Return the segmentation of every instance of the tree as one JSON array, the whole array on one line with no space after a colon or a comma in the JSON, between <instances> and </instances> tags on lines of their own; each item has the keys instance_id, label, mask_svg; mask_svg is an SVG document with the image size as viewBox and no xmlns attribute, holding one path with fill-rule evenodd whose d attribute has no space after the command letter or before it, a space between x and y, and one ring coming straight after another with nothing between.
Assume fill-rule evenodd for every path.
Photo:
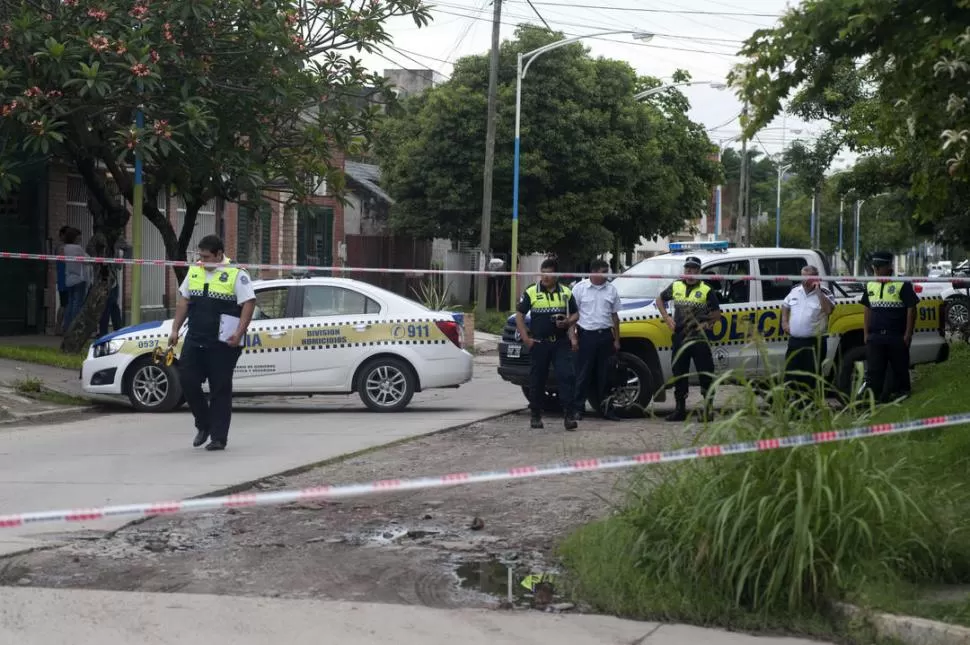
<instances>
[{"instance_id":1,"label":"tree","mask_svg":"<svg viewBox=\"0 0 970 645\"><path fill-rule=\"evenodd\" d=\"M378 2L331 0L181 0L166 2L107 0L0 0L0 117L0 193L14 190L25 166L18 158L61 159L77 168L97 208L95 223L109 253L128 218L128 208L112 197L112 184L130 205L134 199L133 160L137 153L144 160L144 215L161 233L169 259L184 260L199 209L213 198L260 203L267 188L283 189L299 202L322 181L340 190L344 177L330 162L335 149L353 150L368 142L378 110L375 99L382 81L366 72L350 51L372 51L390 39L382 24L390 17L407 15L423 26L429 17L421 0L385 0ZM171 190L187 203L183 229L177 233L157 206L159 195ZM75 350L93 330L95 295L64 344ZM139 109L145 116L144 126L135 125ZM103 276L97 291L108 289Z\"/></svg>"},{"instance_id":2,"label":"tree","mask_svg":"<svg viewBox=\"0 0 970 645\"><path fill-rule=\"evenodd\" d=\"M966 201L962 201L951 180L970 181L970 164L966 163L967 148L970 143L970 111L966 110L970 72L970 0L902 0L896 3L879 0L809 0L787 12L775 28L757 31L740 52L749 59L731 77L754 109L747 127L754 132L781 111L784 99L795 95L817 117L836 121L848 144L858 151L889 152L910 166L908 185L915 204L914 213L923 220L933 222L966 217Z\"/></svg>"},{"instance_id":3,"label":"tree","mask_svg":"<svg viewBox=\"0 0 970 645\"><path fill-rule=\"evenodd\" d=\"M523 83L520 206L522 252L545 251L557 254L568 266L617 247L630 250L640 237L670 234L701 212L718 177L717 164L709 158L714 149L702 127L686 118L686 101L680 93L670 90L641 104L633 100L635 91L658 84L655 79L640 79L625 62L590 58L583 45L573 44L548 52L536 60ZM396 200L390 218L396 230L421 237L441 237L477 243L480 219L482 156L479 142L484 138L488 59L482 54L459 60L449 81L407 102L405 114L390 118L378 150L387 190ZM530 26L520 26L514 40L503 42L501 54L492 238L494 247L509 249L511 228L516 55L560 39L563 35Z\"/></svg>"}]
</instances>

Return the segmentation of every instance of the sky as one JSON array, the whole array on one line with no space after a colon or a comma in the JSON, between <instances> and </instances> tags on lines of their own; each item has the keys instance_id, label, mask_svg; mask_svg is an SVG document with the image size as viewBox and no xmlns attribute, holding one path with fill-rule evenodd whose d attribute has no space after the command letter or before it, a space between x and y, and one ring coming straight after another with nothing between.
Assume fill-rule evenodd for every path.
<instances>
[{"instance_id":1,"label":"sky","mask_svg":"<svg viewBox=\"0 0 970 645\"><path fill-rule=\"evenodd\" d=\"M503 0L502 40L513 38L516 25L525 22L542 25L536 11L553 29L574 36L614 30L644 31L655 35L648 43L636 42L631 35L614 35L584 40L592 55L627 61L638 73L666 79L677 69L687 70L695 81L723 81L740 59L735 55L743 41L759 29L771 27L793 0L533 0L531 7L526 0ZM486 53L490 46L493 0L441 0L431 3L433 23L418 29L410 19L394 19L388 23L393 48L384 48L382 55L363 55L365 65L378 72L387 68L432 69L447 77L455 61L463 56ZM740 133L738 118L743 106L731 89L718 90L705 85L681 88L692 104L691 118L709 128L712 141L726 144ZM795 139L810 141L824 129L821 123L805 123L790 116L786 121L780 117L766 127L750 145L774 155ZM833 163L833 169L846 165L850 160L846 157Z\"/></svg>"}]
</instances>

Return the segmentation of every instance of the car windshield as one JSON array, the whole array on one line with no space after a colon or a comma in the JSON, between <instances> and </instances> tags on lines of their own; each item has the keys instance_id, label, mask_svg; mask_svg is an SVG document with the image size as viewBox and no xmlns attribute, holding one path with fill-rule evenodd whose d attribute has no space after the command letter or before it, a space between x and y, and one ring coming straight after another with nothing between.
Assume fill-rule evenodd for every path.
<instances>
[{"instance_id":1,"label":"car windshield","mask_svg":"<svg viewBox=\"0 0 970 645\"><path fill-rule=\"evenodd\" d=\"M674 281L674 277L647 277L660 275L671 276L683 273L683 257L662 256L645 260L635 265L613 281L621 298L628 299L638 299L643 298L656 299L663 290ZM645 277L634 277L639 275Z\"/></svg>"}]
</instances>

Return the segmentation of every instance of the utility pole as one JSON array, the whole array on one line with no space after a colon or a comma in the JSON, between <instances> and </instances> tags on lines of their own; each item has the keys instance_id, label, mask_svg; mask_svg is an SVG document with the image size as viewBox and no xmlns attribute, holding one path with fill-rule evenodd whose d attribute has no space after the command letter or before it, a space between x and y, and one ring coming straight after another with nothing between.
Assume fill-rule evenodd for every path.
<instances>
[{"instance_id":1,"label":"utility pole","mask_svg":"<svg viewBox=\"0 0 970 645\"><path fill-rule=\"evenodd\" d=\"M501 11L502 0L493 0L494 4L489 81L487 103L487 120L485 158L483 177L483 200L481 222L480 246L481 250L479 272L476 281L476 296L477 300L476 315L484 319L487 309L487 293L488 277L485 273L489 261L490 251L490 237L495 143L496 135L497 105L497 91L500 45Z\"/></svg>"},{"instance_id":2,"label":"utility pole","mask_svg":"<svg viewBox=\"0 0 970 645\"><path fill-rule=\"evenodd\" d=\"M741 162L737 218L736 229L738 230L739 244L743 241L745 245L750 246L750 219L746 218L747 204L747 180L748 168L747 137L743 135L742 139ZM746 126L746 119L748 112L748 105L745 101L741 116L742 127Z\"/></svg>"}]
</instances>

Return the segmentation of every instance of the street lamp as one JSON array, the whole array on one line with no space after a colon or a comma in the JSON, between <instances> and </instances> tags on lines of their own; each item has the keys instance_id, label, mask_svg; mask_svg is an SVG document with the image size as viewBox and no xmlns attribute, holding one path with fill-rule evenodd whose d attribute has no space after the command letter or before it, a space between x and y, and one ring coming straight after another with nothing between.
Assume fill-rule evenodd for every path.
<instances>
[{"instance_id":1,"label":"street lamp","mask_svg":"<svg viewBox=\"0 0 970 645\"><path fill-rule=\"evenodd\" d=\"M663 85L640 92L632 97L636 100L639 101L673 88L679 87L699 85L707 85L712 88L718 90L723 90L728 87L725 83L717 81L690 81Z\"/></svg>"},{"instance_id":2,"label":"street lamp","mask_svg":"<svg viewBox=\"0 0 970 645\"><path fill-rule=\"evenodd\" d=\"M780 248L781 220L781 208L782 182L784 173L792 167L792 164L782 166L779 162L777 170L776 212L776 237L776 248Z\"/></svg>"},{"instance_id":3,"label":"street lamp","mask_svg":"<svg viewBox=\"0 0 970 645\"><path fill-rule=\"evenodd\" d=\"M527 74L529 66L541 55L558 48L589 38L611 35L630 34L636 40L645 42L654 38L652 33L637 31L622 30L620 31L603 31L569 38L553 42L526 53L519 53L517 63L517 77L516 90L513 176L513 210L512 219L511 282L510 286L511 306L514 310L517 297L518 237L519 190L520 162L520 140L522 81Z\"/></svg>"}]
</instances>

